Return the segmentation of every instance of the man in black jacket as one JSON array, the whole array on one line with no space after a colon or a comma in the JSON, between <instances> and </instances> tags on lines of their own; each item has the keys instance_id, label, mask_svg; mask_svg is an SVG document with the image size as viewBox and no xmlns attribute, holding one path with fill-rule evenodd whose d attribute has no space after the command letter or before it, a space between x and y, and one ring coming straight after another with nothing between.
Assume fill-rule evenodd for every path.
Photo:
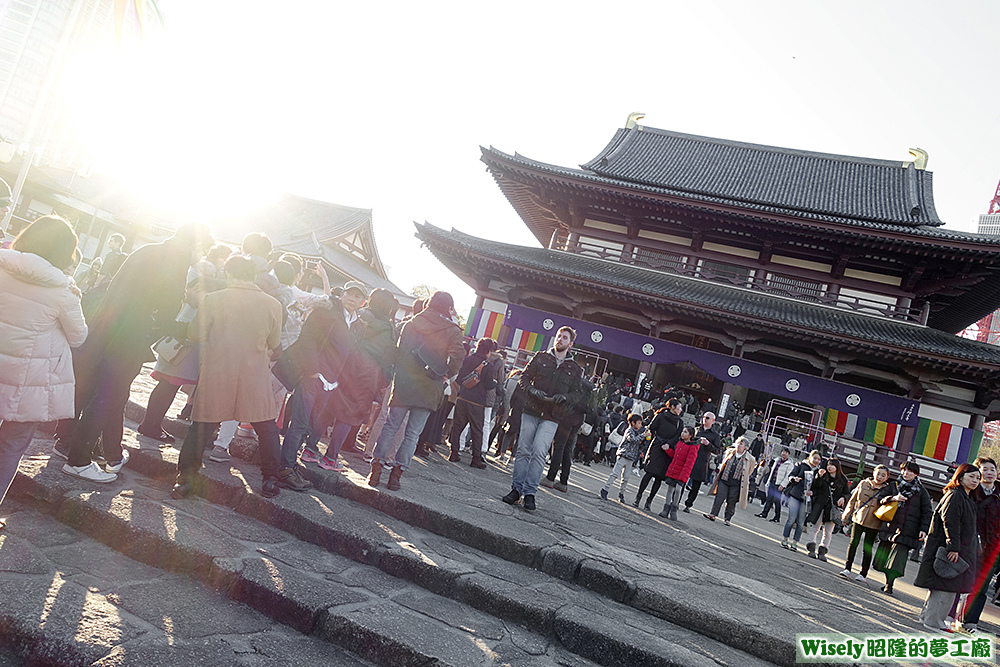
<instances>
[{"instance_id":1,"label":"man in black jacket","mask_svg":"<svg viewBox=\"0 0 1000 667\"><path fill-rule=\"evenodd\" d=\"M544 468L545 460L560 420L567 416L572 409L566 407L583 374L583 369L569 354L577 333L567 325L557 330L553 346L549 351L536 354L520 377L519 384L524 393L525 401L522 412L519 442L512 478L512 490L502 499L513 506L523 497L525 511L535 510L535 496Z\"/></svg>"},{"instance_id":2,"label":"man in black jacket","mask_svg":"<svg viewBox=\"0 0 1000 667\"><path fill-rule=\"evenodd\" d=\"M698 454L690 479L690 491L685 503L684 513L690 513L690 509L698 495L701 486L708 477L708 465L711 456L721 453L721 437L712 427L715 421L715 415L711 412L704 412L702 419L702 424L695 435L694 440L700 443Z\"/></svg>"},{"instance_id":3,"label":"man in black jacket","mask_svg":"<svg viewBox=\"0 0 1000 667\"><path fill-rule=\"evenodd\" d=\"M106 295L88 323L90 332L86 342L72 355L76 376L76 421L60 424L59 447L68 447L68 451L57 449L57 453L67 453L68 463L62 470L70 475L98 482L112 481L128 459L127 450L122 451L123 420L132 382L140 372L143 363L155 359L149 347L164 334L184 338L187 324L175 322L185 295L187 270L214 243L206 227L194 224L181 226L171 238L159 243L142 246L127 258L109 285ZM99 437L107 463L107 471L100 471L92 461L92 454Z\"/></svg>"},{"instance_id":4,"label":"man in black jacket","mask_svg":"<svg viewBox=\"0 0 1000 667\"><path fill-rule=\"evenodd\" d=\"M497 342L489 338L482 338L478 342L474 352L465 358L457 377L459 393L455 408L452 431L449 438L451 451L449 462L460 462L461 435L467 424L470 428L472 441L472 459L470 466L481 470L487 467L483 459L482 446L487 393L496 387L496 367L501 358L495 353ZM473 382L472 386L463 386Z\"/></svg>"}]
</instances>

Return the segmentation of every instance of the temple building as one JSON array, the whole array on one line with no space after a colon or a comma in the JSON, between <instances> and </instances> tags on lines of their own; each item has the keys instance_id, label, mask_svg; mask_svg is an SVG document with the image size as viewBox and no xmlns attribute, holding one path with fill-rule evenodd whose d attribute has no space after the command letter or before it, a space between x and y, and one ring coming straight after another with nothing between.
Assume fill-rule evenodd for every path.
<instances>
[{"instance_id":1,"label":"temple building","mask_svg":"<svg viewBox=\"0 0 1000 667\"><path fill-rule=\"evenodd\" d=\"M417 234L436 257L476 290L479 300L470 320L471 334L488 328L509 345L538 348L564 323L578 328L577 345L605 359L609 370L649 379L657 386L698 384L724 410L727 403L760 408L773 398L822 411L822 424L846 439L944 461L966 461L978 452L984 422L1000 418L1000 348L954 335L1000 306L1000 243L998 238L946 229L936 213L926 153L914 148L908 161L859 158L744 143L644 127L630 120L595 158L577 168L560 167L491 148L482 150L482 159L511 205L543 247L522 247L418 223Z\"/></svg>"}]
</instances>

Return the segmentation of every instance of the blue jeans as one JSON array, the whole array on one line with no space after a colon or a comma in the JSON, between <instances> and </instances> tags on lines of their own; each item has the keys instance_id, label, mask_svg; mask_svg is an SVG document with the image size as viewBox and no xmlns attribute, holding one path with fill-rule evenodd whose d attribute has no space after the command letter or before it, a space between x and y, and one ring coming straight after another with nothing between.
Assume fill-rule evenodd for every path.
<instances>
[{"instance_id":1,"label":"blue jeans","mask_svg":"<svg viewBox=\"0 0 1000 667\"><path fill-rule=\"evenodd\" d=\"M558 423L554 421L542 420L538 417L523 412L521 419L521 426L518 447L514 465L512 487L523 496L535 496L544 468L545 461L557 429Z\"/></svg>"},{"instance_id":2,"label":"blue jeans","mask_svg":"<svg viewBox=\"0 0 1000 667\"><path fill-rule=\"evenodd\" d=\"M32 441L38 426L39 422L24 422L0 421L0 502L2 502L16 474L20 460Z\"/></svg>"},{"instance_id":3,"label":"blue jeans","mask_svg":"<svg viewBox=\"0 0 1000 667\"><path fill-rule=\"evenodd\" d=\"M305 442L306 448L314 450L319 439L311 430L309 415L306 410L301 387L293 395L289 401L291 409L291 419L281 449L281 467L286 468L293 468L297 461L299 448Z\"/></svg>"},{"instance_id":4,"label":"blue jeans","mask_svg":"<svg viewBox=\"0 0 1000 667\"><path fill-rule=\"evenodd\" d=\"M327 460L336 461L347 438L357 425L350 424L340 421L336 421L333 426L326 455Z\"/></svg>"},{"instance_id":5,"label":"blue jeans","mask_svg":"<svg viewBox=\"0 0 1000 667\"><path fill-rule=\"evenodd\" d=\"M408 468L416 448L418 439L432 411L427 409L402 407L395 406L389 408L388 415L373 454L374 460L380 463L387 463L392 467L398 466L405 472ZM407 414L409 414L402 442L396 454L395 461L387 462L386 458L392 447L393 442L400 427Z\"/></svg>"},{"instance_id":6,"label":"blue jeans","mask_svg":"<svg viewBox=\"0 0 1000 667\"><path fill-rule=\"evenodd\" d=\"M805 520L807 515L807 510L808 506L806 500L800 500L792 496L788 496L788 517L785 524L783 532L783 537L788 538L794 524L795 530L793 541L798 542L804 529Z\"/></svg>"}]
</instances>

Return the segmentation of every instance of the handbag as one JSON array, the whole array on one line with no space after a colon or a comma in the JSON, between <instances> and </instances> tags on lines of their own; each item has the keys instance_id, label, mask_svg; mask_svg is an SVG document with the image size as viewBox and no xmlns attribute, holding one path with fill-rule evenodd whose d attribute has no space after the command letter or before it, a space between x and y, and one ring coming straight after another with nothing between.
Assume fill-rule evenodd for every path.
<instances>
[{"instance_id":1,"label":"handbag","mask_svg":"<svg viewBox=\"0 0 1000 667\"><path fill-rule=\"evenodd\" d=\"M895 500L891 500L883 503L875 511L875 516L879 519L885 522L891 522L896 514L899 504L899 502Z\"/></svg>"},{"instance_id":2,"label":"handbag","mask_svg":"<svg viewBox=\"0 0 1000 667\"><path fill-rule=\"evenodd\" d=\"M609 437L609 442L615 446L621 445L624 440L625 432L628 427L627 421L623 423L613 430Z\"/></svg>"},{"instance_id":3,"label":"handbag","mask_svg":"<svg viewBox=\"0 0 1000 667\"><path fill-rule=\"evenodd\" d=\"M584 421L580 426L579 433L585 436L589 436L593 431L593 427L589 422Z\"/></svg>"},{"instance_id":4,"label":"handbag","mask_svg":"<svg viewBox=\"0 0 1000 667\"><path fill-rule=\"evenodd\" d=\"M935 573L939 576L945 579L952 579L963 573L969 567L969 563L959 556L957 562L952 562L947 559L948 550L943 545L936 550L933 566Z\"/></svg>"},{"instance_id":5,"label":"handbag","mask_svg":"<svg viewBox=\"0 0 1000 667\"><path fill-rule=\"evenodd\" d=\"M831 521L837 526L843 527L843 512L842 508L834 504L831 509Z\"/></svg>"},{"instance_id":6,"label":"handbag","mask_svg":"<svg viewBox=\"0 0 1000 667\"><path fill-rule=\"evenodd\" d=\"M175 366L180 364L192 351L191 346L183 342L172 336L164 336L157 341L152 347L152 351L158 356L164 359Z\"/></svg>"}]
</instances>

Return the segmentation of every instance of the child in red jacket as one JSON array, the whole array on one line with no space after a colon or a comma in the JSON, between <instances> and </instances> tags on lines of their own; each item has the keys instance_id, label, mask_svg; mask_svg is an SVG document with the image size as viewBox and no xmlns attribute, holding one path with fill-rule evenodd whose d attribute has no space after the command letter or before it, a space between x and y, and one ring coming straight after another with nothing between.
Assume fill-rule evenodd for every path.
<instances>
[{"instance_id":1,"label":"child in red jacket","mask_svg":"<svg viewBox=\"0 0 1000 667\"><path fill-rule=\"evenodd\" d=\"M666 501L664 507L658 516L676 521L680 499L693 468L698 455L699 443L693 441L694 429L690 427L684 427L681 433L681 440L673 447L669 449L667 444L663 445L664 450L672 459L666 473L665 483L670 487L666 494Z\"/></svg>"}]
</instances>

